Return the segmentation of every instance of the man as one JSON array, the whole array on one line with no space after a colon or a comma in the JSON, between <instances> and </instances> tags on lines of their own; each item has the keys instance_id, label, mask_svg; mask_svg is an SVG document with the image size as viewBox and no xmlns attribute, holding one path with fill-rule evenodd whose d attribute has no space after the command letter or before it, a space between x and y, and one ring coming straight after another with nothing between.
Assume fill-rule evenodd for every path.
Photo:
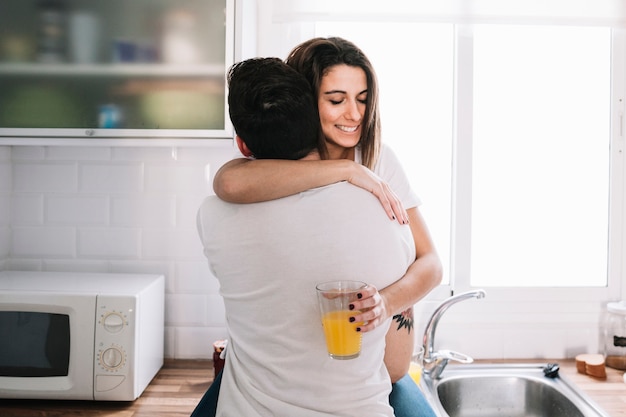
<instances>
[{"instance_id":1,"label":"man","mask_svg":"<svg viewBox=\"0 0 626 417\"><path fill-rule=\"evenodd\" d=\"M210 266L220 283L220 292L224 299L229 338L217 409L217 416L394 416L388 401L390 382L383 360L388 322L363 335L361 354L358 358L344 361L331 359L327 353L315 287L318 282L343 279L361 280L376 288L382 288L401 278L415 257L413 240L409 228L389 221L377 199L370 193L346 183L339 183L268 202L241 205L226 203L213 196L206 199L198 213L198 228ZM316 104L307 82L301 75L276 58L259 58L241 62L231 68L228 75L230 117L237 134L237 143L243 154L251 157L297 159L315 158L321 142Z\"/></svg>"}]
</instances>

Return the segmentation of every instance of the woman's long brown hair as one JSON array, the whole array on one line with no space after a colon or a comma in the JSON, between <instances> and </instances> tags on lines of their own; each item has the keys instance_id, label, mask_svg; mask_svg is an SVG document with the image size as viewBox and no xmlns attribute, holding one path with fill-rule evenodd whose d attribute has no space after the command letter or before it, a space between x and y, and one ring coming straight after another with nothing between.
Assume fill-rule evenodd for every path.
<instances>
[{"instance_id":1,"label":"woman's long brown hair","mask_svg":"<svg viewBox=\"0 0 626 417\"><path fill-rule=\"evenodd\" d=\"M378 84L376 75L372 65L369 60L361 50L351 42L339 37L331 37L327 38L317 37L304 42L293 49L285 62L305 76L311 85L316 98L319 98L321 81L332 67L342 64L360 68L365 72L367 83L367 94L366 109L362 125L362 134L359 142L362 154L362 164L370 169L376 164L381 150L381 126L378 105ZM323 159L329 159L325 144L319 153Z\"/></svg>"}]
</instances>

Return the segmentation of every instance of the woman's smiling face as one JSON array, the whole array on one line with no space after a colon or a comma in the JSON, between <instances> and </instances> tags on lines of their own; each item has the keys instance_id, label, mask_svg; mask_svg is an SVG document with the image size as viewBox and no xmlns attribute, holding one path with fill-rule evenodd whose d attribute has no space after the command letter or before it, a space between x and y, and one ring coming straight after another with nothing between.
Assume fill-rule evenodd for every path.
<instances>
[{"instance_id":1,"label":"woman's smiling face","mask_svg":"<svg viewBox=\"0 0 626 417\"><path fill-rule=\"evenodd\" d=\"M367 94L367 81L365 73L360 67L349 66L344 64L340 64L330 68L328 72L322 78L319 91L318 104L321 127L326 139L326 143L331 160L345 153L346 149L355 147L360 140L362 131L361 124L366 110Z\"/></svg>"}]
</instances>

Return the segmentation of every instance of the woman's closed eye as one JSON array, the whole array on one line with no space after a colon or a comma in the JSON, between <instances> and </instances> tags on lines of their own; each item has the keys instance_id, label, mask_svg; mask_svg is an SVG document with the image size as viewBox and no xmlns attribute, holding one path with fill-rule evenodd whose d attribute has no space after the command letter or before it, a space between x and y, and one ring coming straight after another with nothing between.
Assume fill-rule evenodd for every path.
<instances>
[{"instance_id":1,"label":"woman's closed eye","mask_svg":"<svg viewBox=\"0 0 626 417\"><path fill-rule=\"evenodd\" d=\"M340 98L342 99L329 99L329 102L333 105L339 105L345 102L347 100L344 98ZM356 100L359 103L364 105L367 104L367 97L363 98L360 98Z\"/></svg>"},{"instance_id":2,"label":"woman's closed eye","mask_svg":"<svg viewBox=\"0 0 626 417\"><path fill-rule=\"evenodd\" d=\"M333 105L338 105L346 101L346 97L345 94L340 94L339 92L333 91L335 92L329 92L325 94L325 98Z\"/></svg>"}]
</instances>

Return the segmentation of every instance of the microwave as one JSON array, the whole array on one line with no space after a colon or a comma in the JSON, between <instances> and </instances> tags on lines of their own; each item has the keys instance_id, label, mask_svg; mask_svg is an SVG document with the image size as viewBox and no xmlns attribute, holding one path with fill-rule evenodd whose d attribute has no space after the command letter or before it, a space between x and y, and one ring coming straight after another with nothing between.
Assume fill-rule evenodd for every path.
<instances>
[{"instance_id":1,"label":"microwave","mask_svg":"<svg viewBox=\"0 0 626 417\"><path fill-rule=\"evenodd\" d=\"M140 395L162 366L164 358L164 281L163 275L57 272L2 271L0 275L0 398L96 400L101 401L133 401Z\"/></svg>"}]
</instances>

